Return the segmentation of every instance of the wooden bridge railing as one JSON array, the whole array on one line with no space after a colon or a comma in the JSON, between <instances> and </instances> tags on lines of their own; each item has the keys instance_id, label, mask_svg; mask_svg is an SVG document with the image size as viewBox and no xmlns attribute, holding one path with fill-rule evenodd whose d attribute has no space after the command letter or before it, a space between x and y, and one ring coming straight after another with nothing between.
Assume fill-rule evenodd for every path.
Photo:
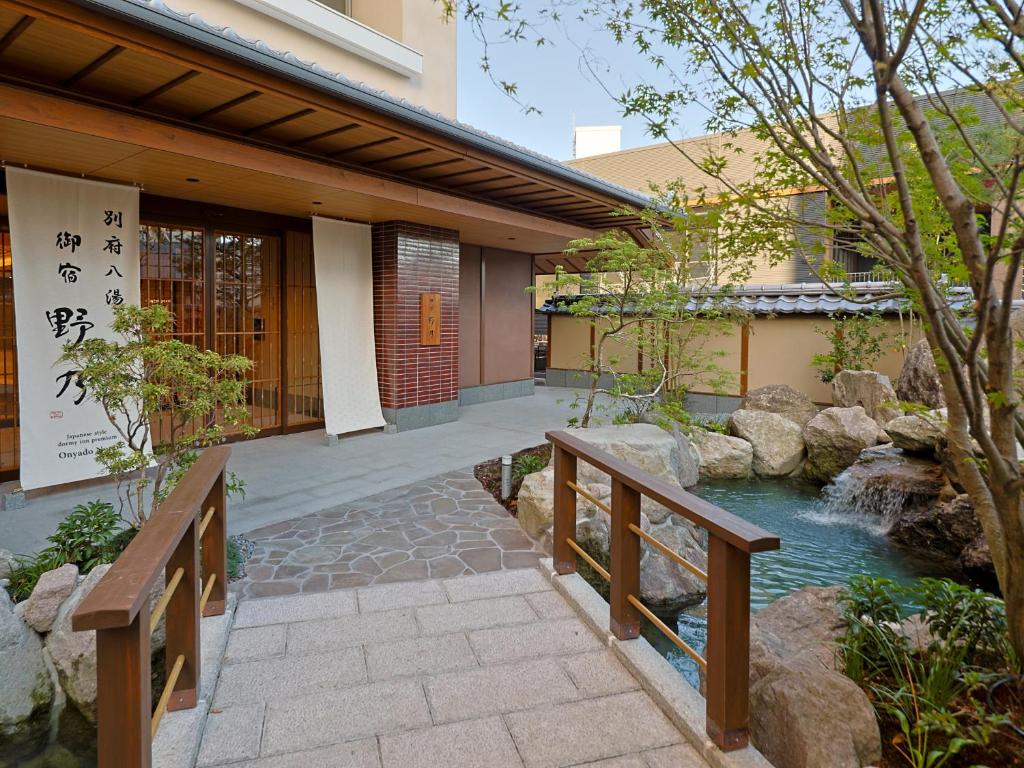
<instances>
[{"instance_id":1,"label":"wooden bridge railing","mask_svg":"<svg viewBox=\"0 0 1024 768\"><path fill-rule=\"evenodd\" d=\"M231 451L226 445L206 449L72 616L74 631L97 631L97 710L99 768L150 768L152 741L164 712L195 707L201 672L200 617L224 614L226 595L226 513L225 468ZM166 618L166 684L154 711L151 696L150 636L164 614ZM158 578L165 577L163 595L150 610L150 597Z\"/></svg>"},{"instance_id":2,"label":"wooden bridge railing","mask_svg":"<svg viewBox=\"0 0 1024 768\"><path fill-rule=\"evenodd\" d=\"M780 548L778 537L679 488L669 484L563 431L547 432L546 436L554 448L555 484L553 546L554 567L559 574L575 573L578 555L610 584L610 630L620 641L639 637L641 616L647 618L706 672L706 731L716 745L725 752L746 747L749 738L748 697L749 676L750 554ZM707 583L707 631L706 658L699 654L640 601L640 541L644 541ZM641 497L646 496L708 531L708 566L706 573L641 529ZM590 557L575 540L577 493L610 514L610 573ZM611 476L611 507L594 497L576 483L578 458Z\"/></svg>"}]
</instances>

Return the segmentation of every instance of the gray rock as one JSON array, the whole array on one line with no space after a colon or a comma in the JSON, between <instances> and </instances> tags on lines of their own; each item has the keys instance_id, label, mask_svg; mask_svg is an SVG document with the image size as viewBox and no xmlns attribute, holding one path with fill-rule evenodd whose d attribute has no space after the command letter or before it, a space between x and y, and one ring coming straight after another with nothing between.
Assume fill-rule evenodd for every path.
<instances>
[{"instance_id":1,"label":"gray rock","mask_svg":"<svg viewBox=\"0 0 1024 768\"><path fill-rule=\"evenodd\" d=\"M900 410L896 407L897 397L888 376L872 371L844 371L837 373L832 383L834 406L844 408L859 406L883 428L890 420L900 415Z\"/></svg>"},{"instance_id":2,"label":"gray rock","mask_svg":"<svg viewBox=\"0 0 1024 768\"><path fill-rule=\"evenodd\" d=\"M52 702L54 693L43 657L43 646L38 636L15 614L11 600L5 589L0 588L0 743L21 744L44 736L48 727L46 714Z\"/></svg>"},{"instance_id":3,"label":"gray rock","mask_svg":"<svg viewBox=\"0 0 1024 768\"><path fill-rule=\"evenodd\" d=\"M758 388L749 392L741 403L740 408L746 410L752 410L776 413L785 417L796 423L802 428L819 410L809 397L789 385L777 384Z\"/></svg>"},{"instance_id":4,"label":"gray rock","mask_svg":"<svg viewBox=\"0 0 1024 768\"><path fill-rule=\"evenodd\" d=\"M711 432L703 432L694 440L700 456L699 470L701 478L714 479L742 479L750 476L752 472L753 450L751 444L742 438Z\"/></svg>"},{"instance_id":5,"label":"gray rock","mask_svg":"<svg viewBox=\"0 0 1024 768\"><path fill-rule=\"evenodd\" d=\"M699 604L706 596L706 584L698 578L646 542L642 542L641 562L641 599L657 614L675 616L688 607ZM650 528L650 534L659 541L702 570L707 572L707 556L696 528L687 522L676 519Z\"/></svg>"},{"instance_id":6,"label":"gray rock","mask_svg":"<svg viewBox=\"0 0 1024 768\"><path fill-rule=\"evenodd\" d=\"M931 349L926 339L921 339L908 352L895 386L896 396L902 401L922 404L934 409L946 407L945 396Z\"/></svg>"},{"instance_id":7,"label":"gray rock","mask_svg":"<svg viewBox=\"0 0 1024 768\"><path fill-rule=\"evenodd\" d=\"M995 570L990 549L983 533L978 535L975 539L962 550L959 557L959 564L963 571L972 578L984 584L995 586L997 582Z\"/></svg>"},{"instance_id":8,"label":"gray rock","mask_svg":"<svg viewBox=\"0 0 1024 768\"><path fill-rule=\"evenodd\" d=\"M908 505L898 516L887 534L890 540L915 552L936 555L952 560L958 560L965 549L971 546L979 537L984 541L981 527L968 494L962 494L949 501L935 503L929 506L918 506Z\"/></svg>"},{"instance_id":9,"label":"gray rock","mask_svg":"<svg viewBox=\"0 0 1024 768\"><path fill-rule=\"evenodd\" d=\"M541 471L527 475L523 480L517 499L517 519L519 524L528 535L534 538L539 538L551 527L553 519L554 470L553 463Z\"/></svg>"},{"instance_id":10,"label":"gray rock","mask_svg":"<svg viewBox=\"0 0 1024 768\"><path fill-rule=\"evenodd\" d=\"M740 409L732 413L728 421L730 432L735 436L747 441L752 447L752 470L760 477L779 477L789 475L799 466L804 454L804 441L801 435L801 429L795 422L781 415L771 412Z\"/></svg>"},{"instance_id":11,"label":"gray rock","mask_svg":"<svg viewBox=\"0 0 1024 768\"><path fill-rule=\"evenodd\" d=\"M46 641L46 645L58 674L61 685L68 699L90 723L95 723L96 689L96 633L91 631L75 632L71 626L71 617L81 602L99 582L109 569L111 565L102 565L95 567L62 605Z\"/></svg>"},{"instance_id":12,"label":"gray rock","mask_svg":"<svg viewBox=\"0 0 1024 768\"><path fill-rule=\"evenodd\" d=\"M804 427L803 436L807 449L807 459L803 470L805 478L818 482L827 482L856 462L862 450L877 444L879 433L877 424L860 406L827 408L816 416Z\"/></svg>"},{"instance_id":13,"label":"gray rock","mask_svg":"<svg viewBox=\"0 0 1024 768\"><path fill-rule=\"evenodd\" d=\"M11 571L16 566L16 558L14 554L8 550L4 549L0 549L0 579L6 579Z\"/></svg>"},{"instance_id":14,"label":"gray rock","mask_svg":"<svg viewBox=\"0 0 1024 768\"><path fill-rule=\"evenodd\" d=\"M49 631L56 617L61 604L70 596L76 587L79 573L77 565L65 564L59 568L43 573L32 592L24 604L22 617L33 629L40 633L45 633Z\"/></svg>"},{"instance_id":15,"label":"gray rock","mask_svg":"<svg viewBox=\"0 0 1024 768\"><path fill-rule=\"evenodd\" d=\"M835 669L836 642L845 629L837 601L842 590L837 587L803 589L777 601L753 616L751 627L751 679L750 700L752 741L776 768L859 768L877 763L881 756L880 735L874 710L867 696L858 686Z\"/></svg>"},{"instance_id":16,"label":"gray rock","mask_svg":"<svg viewBox=\"0 0 1024 768\"><path fill-rule=\"evenodd\" d=\"M892 419L886 425L885 430L893 445L908 452L932 456L936 454L939 447L945 441L944 424L944 418L938 413L933 411L922 414L910 414Z\"/></svg>"},{"instance_id":17,"label":"gray rock","mask_svg":"<svg viewBox=\"0 0 1024 768\"><path fill-rule=\"evenodd\" d=\"M626 462L655 476L682 487L695 484L698 476L696 456L689 447L689 443L684 435L671 433L654 425L642 423L567 430L568 433ZM587 484L598 483L610 485L610 479L607 474L582 461L578 465L578 474L580 481Z\"/></svg>"}]
</instances>

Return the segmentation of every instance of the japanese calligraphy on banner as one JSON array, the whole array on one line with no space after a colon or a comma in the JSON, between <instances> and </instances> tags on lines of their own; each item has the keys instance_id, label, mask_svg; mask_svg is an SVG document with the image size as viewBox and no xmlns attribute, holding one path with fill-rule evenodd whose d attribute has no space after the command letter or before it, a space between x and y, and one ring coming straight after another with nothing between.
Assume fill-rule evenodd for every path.
<instances>
[{"instance_id":1,"label":"japanese calligraphy on banner","mask_svg":"<svg viewBox=\"0 0 1024 768\"><path fill-rule=\"evenodd\" d=\"M114 306L140 303L138 188L77 179L8 167L6 171L17 333L19 399L20 403L21 486L27 490L102 476L103 470L95 460L95 450L118 441L117 434L100 405L91 400L75 369L57 362L66 343L77 344L88 338L111 337L110 325Z\"/></svg>"},{"instance_id":2,"label":"japanese calligraphy on banner","mask_svg":"<svg viewBox=\"0 0 1024 768\"><path fill-rule=\"evenodd\" d=\"M373 294L371 228L366 225L313 216L314 263L318 302L317 307L320 335L320 352L323 387L325 427L328 434L343 434L384 425L378 386L373 317Z\"/></svg>"}]
</instances>

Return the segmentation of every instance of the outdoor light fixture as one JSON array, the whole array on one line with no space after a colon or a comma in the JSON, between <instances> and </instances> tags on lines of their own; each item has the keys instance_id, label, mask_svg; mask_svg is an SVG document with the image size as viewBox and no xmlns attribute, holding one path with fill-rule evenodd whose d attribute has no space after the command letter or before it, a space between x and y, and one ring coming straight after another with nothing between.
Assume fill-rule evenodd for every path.
<instances>
[{"instance_id":1,"label":"outdoor light fixture","mask_svg":"<svg viewBox=\"0 0 1024 768\"><path fill-rule=\"evenodd\" d=\"M503 501L509 499L512 494L512 455L503 455L501 458L501 497Z\"/></svg>"}]
</instances>

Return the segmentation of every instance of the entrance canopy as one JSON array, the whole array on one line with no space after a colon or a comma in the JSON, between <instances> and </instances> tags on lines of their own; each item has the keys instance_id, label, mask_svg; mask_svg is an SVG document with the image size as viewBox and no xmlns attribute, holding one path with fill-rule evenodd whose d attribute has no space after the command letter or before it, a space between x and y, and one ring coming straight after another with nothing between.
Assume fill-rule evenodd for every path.
<instances>
[{"instance_id":1,"label":"entrance canopy","mask_svg":"<svg viewBox=\"0 0 1024 768\"><path fill-rule=\"evenodd\" d=\"M142 185L148 193L303 217L315 214L366 222L399 219L457 229L462 241L535 253L559 252L569 239L593 235L600 227L633 225L636 221L611 215L624 205L643 206L645 198L347 80L316 67L163 7L121 0L0 0L0 148L4 162Z\"/></svg>"}]
</instances>

